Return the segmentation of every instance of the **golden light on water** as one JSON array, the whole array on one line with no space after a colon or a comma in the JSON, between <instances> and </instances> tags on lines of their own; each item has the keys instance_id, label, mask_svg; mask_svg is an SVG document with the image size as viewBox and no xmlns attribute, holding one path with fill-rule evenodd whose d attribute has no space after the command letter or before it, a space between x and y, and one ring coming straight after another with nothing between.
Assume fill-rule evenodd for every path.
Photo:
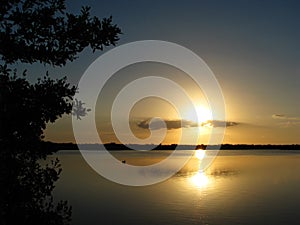
<instances>
[{"instance_id":1,"label":"golden light on water","mask_svg":"<svg viewBox=\"0 0 300 225\"><path fill-rule=\"evenodd\" d=\"M191 183L198 188L202 188L207 186L209 182L209 178L208 177L205 173L206 172L201 172L199 171L190 178ZM201 163L201 161L205 156L206 151L201 149L197 149L199 150L195 150L194 156L199 160L199 163Z\"/></svg>"}]
</instances>

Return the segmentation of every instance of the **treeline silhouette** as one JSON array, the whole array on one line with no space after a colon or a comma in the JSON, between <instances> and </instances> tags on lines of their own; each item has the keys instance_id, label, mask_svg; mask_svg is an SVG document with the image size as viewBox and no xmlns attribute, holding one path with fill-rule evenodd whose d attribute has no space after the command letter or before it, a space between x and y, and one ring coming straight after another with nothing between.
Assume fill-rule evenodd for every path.
<instances>
[{"instance_id":1,"label":"treeline silhouette","mask_svg":"<svg viewBox=\"0 0 300 225\"><path fill-rule=\"evenodd\" d=\"M226 150L300 150L300 144L279 145L269 144L264 145L262 144L221 144L221 148L216 145L210 145L208 146L203 144L195 146L193 145L183 145L171 144L169 145L165 144L161 144L157 146L149 144L150 145L144 145L132 144L128 146L123 144L113 143L105 143L104 145L105 149L110 150L123 150L142 149L165 150L173 150L177 149L182 150L207 149L212 150L219 150L217 149ZM60 150L77 150L81 149L92 150L96 150L100 148L101 144L85 144L63 143L56 143L48 141L44 141L42 145L44 150L50 153L56 152Z\"/></svg>"}]
</instances>

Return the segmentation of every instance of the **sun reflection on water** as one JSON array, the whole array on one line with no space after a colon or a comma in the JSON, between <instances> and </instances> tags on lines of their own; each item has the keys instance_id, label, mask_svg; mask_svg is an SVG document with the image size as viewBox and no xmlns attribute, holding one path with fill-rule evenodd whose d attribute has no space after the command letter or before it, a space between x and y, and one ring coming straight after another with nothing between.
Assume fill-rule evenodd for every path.
<instances>
[{"instance_id":1,"label":"sun reflection on water","mask_svg":"<svg viewBox=\"0 0 300 225\"><path fill-rule=\"evenodd\" d=\"M195 153L194 154L196 157L197 158L200 160L201 160L205 157L206 151L204 150L198 149L200 150L195 150Z\"/></svg>"},{"instance_id":2,"label":"sun reflection on water","mask_svg":"<svg viewBox=\"0 0 300 225\"><path fill-rule=\"evenodd\" d=\"M196 187L201 188L205 187L209 184L209 180L207 174L206 176L205 172L199 172L197 173L191 177L191 181Z\"/></svg>"},{"instance_id":3,"label":"sun reflection on water","mask_svg":"<svg viewBox=\"0 0 300 225\"><path fill-rule=\"evenodd\" d=\"M209 183L209 179L207 175L203 171L199 171L192 176L190 178L191 183L198 188L202 188L206 187ZM195 150L194 156L199 160L199 164L200 166L201 162L205 156L206 151L201 149L197 150Z\"/></svg>"}]
</instances>

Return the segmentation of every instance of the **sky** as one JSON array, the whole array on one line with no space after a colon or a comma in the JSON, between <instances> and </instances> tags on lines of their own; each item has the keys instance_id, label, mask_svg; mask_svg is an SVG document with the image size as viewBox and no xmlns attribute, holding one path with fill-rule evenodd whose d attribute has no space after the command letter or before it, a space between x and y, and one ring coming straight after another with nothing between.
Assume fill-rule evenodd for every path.
<instances>
[{"instance_id":1,"label":"sky","mask_svg":"<svg viewBox=\"0 0 300 225\"><path fill-rule=\"evenodd\" d=\"M91 6L91 14L102 18L112 15L113 21L123 30L118 45L141 40L159 40L171 42L181 45L191 50L204 60L214 74L222 90L226 108L226 127L223 143L238 144L300 144L300 62L300 1L242 1L100 1L67 1L67 9L72 12L77 13L82 5ZM213 129L217 130L220 121L211 121L211 110L202 92L185 73L171 66L158 63L141 63L126 67L116 73L105 86L98 98L95 114L98 132L102 142L119 142L112 128L110 120L110 112L112 103L120 90L130 82L140 77L153 76L161 76L176 82L187 90L202 117L196 124L194 118L189 117L189 108L185 109L185 116L178 114L173 106L162 99L152 98L143 99L132 108L129 120L131 130L135 136L143 139L149 136L149 122L152 117L160 117L166 121L167 131L162 142L166 144L177 143L183 130L191 134L200 131L198 144L207 143ZM48 69L53 77L60 77L66 75L72 84L77 84L89 65L101 55L114 47L110 47L101 52L93 53L88 49L81 53L76 61L69 63L64 68L51 68L40 65L34 65L30 67L29 72L32 80ZM61 142L75 142L72 129L71 116L65 116L53 124L49 124L45 132L46 140ZM172 93L177 90L164 90ZM92 139L85 142L96 142ZM131 142L130 136L126 142ZM154 126L157 131L160 127Z\"/></svg>"}]
</instances>

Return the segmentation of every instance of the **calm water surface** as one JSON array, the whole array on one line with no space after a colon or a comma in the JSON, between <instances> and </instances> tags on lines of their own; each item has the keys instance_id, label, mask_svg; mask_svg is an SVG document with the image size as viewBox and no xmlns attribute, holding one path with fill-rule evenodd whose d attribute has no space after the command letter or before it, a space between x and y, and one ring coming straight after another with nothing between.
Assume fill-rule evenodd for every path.
<instances>
[{"instance_id":1,"label":"calm water surface","mask_svg":"<svg viewBox=\"0 0 300 225\"><path fill-rule=\"evenodd\" d=\"M182 170L168 180L158 184L142 187L133 187L117 184L107 180L94 172L84 160L78 151L64 151L57 153L63 168L61 178L57 183L55 191L55 198L66 200L73 206L72 225L93 224L154 224L161 225L170 224L174 225L205 224L213 225L260 224L300 224L300 151L284 151L268 150L236 151L220 151L210 168L203 173L198 172L200 160L194 156ZM148 165L167 156L171 152L165 151L150 152L143 155L134 151L121 151L112 153L119 159L126 159L127 163L135 165Z\"/></svg>"}]
</instances>

